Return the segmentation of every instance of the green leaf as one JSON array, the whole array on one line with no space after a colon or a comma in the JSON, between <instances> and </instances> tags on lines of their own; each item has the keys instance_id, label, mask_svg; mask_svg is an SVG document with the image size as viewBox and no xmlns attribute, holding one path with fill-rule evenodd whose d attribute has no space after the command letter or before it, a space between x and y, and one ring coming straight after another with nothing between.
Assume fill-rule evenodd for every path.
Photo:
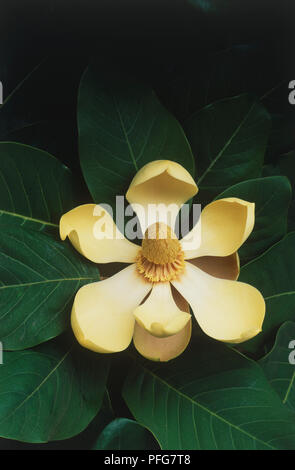
<instances>
[{"instance_id":1,"label":"green leaf","mask_svg":"<svg viewBox=\"0 0 295 470\"><path fill-rule=\"evenodd\" d=\"M53 236L23 229L14 225L1 227L0 251L0 339L5 349L18 350L34 346L58 335L68 326L74 295L81 286L99 279L99 274L96 266L85 260L66 242L56 241Z\"/></svg>"},{"instance_id":2,"label":"green leaf","mask_svg":"<svg viewBox=\"0 0 295 470\"><path fill-rule=\"evenodd\" d=\"M258 353L263 352L263 345L267 348L274 339L275 334L279 326L284 322L288 320L295 320L295 233L293 231L259 257L242 267L239 280L251 284L260 290L266 301L266 314L261 333L251 340L246 342L241 345L242 350L252 353Z\"/></svg>"},{"instance_id":3,"label":"green leaf","mask_svg":"<svg viewBox=\"0 0 295 470\"><path fill-rule=\"evenodd\" d=\"M255 178L260 176L269 132L270 122L268 114L261 104L246 95L241 95L236 97L219 101L207 106L193 115L186 121L185 130L196 159L196 167L200 192L198 196L204 202L209 202L227 187L247 179Z\"/></svg>"},{"instance_id":4,"label":"green leaf","mask_svg":"<svg viewBox=\"0 0 295 470\"><path fill-rule=\"evenodd\" d=\"M148 430L135 421L124 418L118 418L111 422L104 428L93 448L95 450L147 450L158 449L159 447L152 435Z\"/></svg>"},{"instance_id":5,"label":"green leaf","mask_svg":"<svg viewBox=\"0 0 295 470\"><path fill-rule=\"evenodd\" d=\"M295 114L292 106L290 106L291 112L286 112L278 114L272 113L271 112L272 126L267 152L267 160L272 161L277 158L278 155L282 154L287 153L293 149L295 144L295 137L293 132L295 124ZM284 82L283 95L280 99L285 102L286 90L288 84Z\"/></svg>"},{"instance_id":6,"label":"green leaf","mask_svg":"<svg viewBox=\"0 0 295 470\"><path fill-rule=\"evenodd\" d=\"M291 341L295 341L295 323L291 322L285 322L278 331L275 343L271 351L263 358L259 362L272 386L278 394L283 404L285 404L290 410L295 411L295 368L294 363L289 363L289 356L294 350L294 346L289 347Z\"/></svg>"},{"instance_id":7,"label":"green leaf","mask_svg":"<svg viewBox=\"0 0 295 470\"><path fill-rule=\"evenodd\" d=\"M292 186L293 192L293 196L289 210L289 214L288 225L289 230L292 231L295 229L295 151L291 151L291 152L281 155L277 161L273 164L269 164L264 167L264 175L271 175L278 174L286 176L290 181Z\"/></svg>"},{"instance_id":8,"label":"green leaf","mask_svg":"<svg viewBox=\"0 0 295 470\"><path fill-rule=\"evenodd\" d=\"M82 432L75 436L67 439L45 443L34 443L30 444L18 441L2 438L0 438L0 450L78 450L89 450L96 441L99 435L108 423L114 419L114 416L109 403L108 393L106 390L99 412L90 423Z\"/></svg>"},{"instance_id":9,"label":"green leaf","mask_svg":"<svg viewBox=\"0 0 295 470\"><path fill-rule=\"evenodd\" d=\"M255 203L255 225L253 231L243 246L240 248L239 253L241 260L249 260L261 254L269 248L286 234L287 230L287 219L289 206L291 198L291 187L289 181L286 177L274 176L245 181L229 188L219 195L216 199L231 197L237 197Z\"/></svg>"},{"instance_id":10,"label":"green leaf","mask_svg":"<svg viewBox=\"0 0 295 470\"><path fill-rule=\"evenodd\" d=\"M163 449L200 449L204 450L219 449L257 449L261 450L272 449L295 449L295 424L294 417L281 403L277 395L270 386L261 369L256 363L225 345L201 336L178 360L163 364L146 362L139 362L131 366L123 391L125 400L136 420L151 430Z\"/></svg>"},{"instance_id":11,"label":"green leaf","mask_svg":"<svg viewBox=\"0 0 295 470\"><path fill-rule=\"evenodd\" d=\"M116 195L124 195L134 175L142 166L151 161L161 159L167 159L177 161L193 174L194 163L190 147L182 129L175 119L160 103L152 90L144 85L130 81L125 81L120 77L120 82L103 82L101 78L101 70L96 69L92 66L87 69L81 81L78 103L78 120L80 159L83 173L90 192L97 203L105 202L113 204Z\"/></svg>"},{"instance_id":12,"label":"green leaf","mask_svg":"<svg viewBox=\"0 0 295 470\"><path fill-rule=\"evenodd\" d=\"M76 182L68 168L48 153L32 147L15 143L0 143L0 224L15 224L38 230L43 230L47 228L57 228L61 215L77 205L75 194L78 188Z\"/></svg>"},{"instance_id":13,"label":"green leaf","mask_svg":"<svg viewBox=\"0 0 295 470\"><path fill-rule=\"evenodd\" d=\"M11 352L4 352L3 363L0 367L1 394L0 421L0 437L28 442L44 442L69 438L83 431L98 412L102 403L108 371L108 362L106 358L79 349L75 351L73 346L67 347L63 346L61 344L48 343L37 348L25 351Z\"/></svg>"},{"instance_id":14,"label":"green leaf","mask_svg":"<svg viewBox=\"0 0 295 470\"><path fill-rule=\"evenodd\" d=\"M291 63L290 65L290 69L286 68L282 73L282 66L279 72L281 78L280 78L277 86L273 88L270 93L266 93L262 99L271 116L272 124L266 157L267 161L272 162L277 161L278 156L284 154L293 150L295 146L295 136L293 131L295 124L295 111L294 106L290 105L289 100L285 97L292 91L289 88L290 74L292 74ZM268 74L273 75L270 68ZM276 55L280 54L278 49ZM272 54L272 60L273 61L274 57Z\"/></svg>"}]
</instances>

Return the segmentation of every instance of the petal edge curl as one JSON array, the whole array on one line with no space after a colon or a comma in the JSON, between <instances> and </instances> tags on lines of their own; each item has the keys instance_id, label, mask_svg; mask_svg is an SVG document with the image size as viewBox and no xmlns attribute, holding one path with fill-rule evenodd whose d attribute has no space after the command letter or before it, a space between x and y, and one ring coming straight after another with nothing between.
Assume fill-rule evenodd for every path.
<instances>
[{"instance_id":1,"label":"petal edge curl","mask_svg":"<svg viewBox=\"0 0 295 470\"><path fill-rule=\"evenodd\" d=\"M166 160L155 160L142 167L137 173L133 179L126 194L126 198L133 207L138 216L141 224L143 234L147 227L155 222L160 221L167 223L173 228L179 210L181 206L198 192L198 188L194 180L188 171L181 165L174 161ZM164 209L157 214L152 211L148 211L148 205L157 205L170 206L169 213L171 221L167 220L167 210Z\"/></svg>"},{"instance_id":2,"label":"petal edge curl","mask_svg":"<svg viewBox=\"0 0 295 470\"><path fill-rule=\"evenodd\" d=\"M209 336L220 341L236 343L243 342L255 336L261 331L265 313L265 302L260 292L255 288L242 282L226 280L214 277L208 274L189 263L186 263L186 270L179 281L171 281L174 286L189 303L198 322L202 330Z\"/></svg>"},{"instance_id":3,"label":"petal edge curl","mask_svg":"<svg viewBox=\"0 0 295 470\"><path fill-rule=\"evenodd\" d=\"M255 204L238 198L225 198L214 201L206 206L202 211L200 220L195 226L181 241L182 248L185 253L185 259L190 259L205 256L228 256L236 252L245 241L253 230L255 219ZM200 240L199 247L195 244Z\"/></svg>"},{"instance_id":4,"label":"petal edge curl","mask_svg":"<svg viewBox=\"0 0 295 470\"><path fill-rule=\"evenodd\" d=\"M154 361L165 362L174 359L184 352L190 341L192 328L192 321L191 318L183 329L175 335L163 338L159 338L152 335L146 330L142 328L136 321L135 325L133 341L135 347L140 354L147 359ZM189 313L189 305L179 293L172 287L173 297L178 308L182 311Z\"/></svg>"},{"instance_id":5,"label":"petal edge curl","mask_svg":"<svg viewBox=\"0 0 295 470\"><path fill-rule=\"evenodd\" d=\"M139 251L139 247L125 238L118 229L109 213L103 207L93 204L86 204L75 208L63 215L60 220L60 236L63 241L68 237L77 251L88 259L96 263L105 263L114 262L133 263Z\"/></svg>"},{"instance_id":6,"label":"petal edge curl","mask_svg":"<svg viewBox=\"0 0 295 470\"><path fill-rule=\"evenodd\" d=\"M144 303L137 307L134 312L134 316L141 327L145 329L154 336L162 338L174 335L183 329L192 316L188 313L183 311L175 304L172 294L170 282L154 284L151 293Z\"/></svg>"},{"instance_id":7,"label":"petal edge curl","mask_svg":"<svg viewBox=\"0 0 295 470\"><path fill-rule=\"evenodd\" d=\"M135 320L133 312L150 290L151 285L140 278L136 271L135 265L130 265L115 275L108 279L83 286L77 293L74 301L71 318L71 325L78 342L84 347L93 351L103 353L110 353L122 351L127 348L132 339Z\"/></svg>"}]
</instances>

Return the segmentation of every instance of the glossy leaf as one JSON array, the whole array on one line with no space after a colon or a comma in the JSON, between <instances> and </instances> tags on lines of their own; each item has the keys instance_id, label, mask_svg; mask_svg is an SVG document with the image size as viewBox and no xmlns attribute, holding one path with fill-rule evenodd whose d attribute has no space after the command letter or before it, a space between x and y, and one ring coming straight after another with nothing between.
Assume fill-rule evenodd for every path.
<instances>
[{"instance_id":1,"label":"glossy leaf","mask_svg":"<svg viewBox=\"0 0 295 470\"><path fill-rule=\"evenodd\" d=\"M75 351L73 346L65 347L50 342L37 348L30 350L4 353L4 361L0 368L1 394L0 421L0 437L28 442L44 442L69 438L83 431L98 412L102 403L108 371L108 362L106 357L101 357L82 350Z\"/></svg>"},{"instance_id":2,"label":"glossy leaf","mask_svg":"<svg viewBox=\"0 0 295 470\"><path fill-rule=\"evenodd\" d=\"M278 394L283 404L287 406L290 410L295 411L295 366L294 357L295 323L291 322L285 322L280 328L277 334L275 343L271 351L263 358L259 362L272 386Z\"/></svg>"},{"instance_id":3,"label":"glossy leaf","mask_svg":"<svg viewBox=\"0 0 295 470\"><path fill-rule=\"evenodd\" d=\"M106 426L100 435L93 449L98 450L150 450L159 448L155 439L149 431L135 421L124 418L117 418Z\"/></svg>"},{"instance_id":4,"label":"glossy leaf","mask_svg":"<svg viewBox=\"0 0 295 470\"><path fill-rule=\"evenodd\" d=\"M255 203L255 223L253 231L243 246L239 249L239 256L242 261L251 259L259 255L265 251L286 234L287 230L287 223L288 211L291 198L291 187L288 179L284 177L275 176L250 180L240 183L229 188L219 195L216 199L231 197L237 197Z\"/></svg>"},{"instance_id":5,"label":"glossy leaf","mask_svg":"<svg viewBox=\"0 0 295 470\"><path fill-rule=\"evenodd\" d=\"M54 237L37 232L23 229L17 226L1 226L0 249L0 339L5 349L18 350L33 346L56 336L62 332L69 324L73 298L80 286L98 280L99 274L96 266L85 260L68 243L56 241Z\"/></svg>"},{"instance_id":6,"label":"glossy leaf","mask_svg":"<svg viewBox=\"0 0 295 470\"><path fill-rule=\"evenodd\" d=\"M105 202L113 204L117 195L124 195L136 171L151 160L166 159L177 161L193 173L194 164L191 150L183 131L177 121L160 103L153 91L146 86L120 78L119 82L103 82L101 78L101 71L93 66L87 69L81 81L78 104L78 119L80 159L83 173L90 192L97 203Z\"/></svg>"},{"instance_id":7,"label":"glossy leaf","mask_svg":"<svg viewBox=\"0 0 295 470\"><path fill-rule=\"evenodd\" d=\"M261 173L270 124L268 113L263 106L246 95L241 95L233 98L218 101L202 109L186 121L185 130L196 160L197 183L201 192L196 197L203 202L209 202L227 187L247 179L259 177Z\"/></svg>"},{"instance_id":8,"label":"glossy leaf","mask_svg":"<svg viewBox=\"0 0 295 470\"><path fill-rule=\"evenodd\" d=\"M251 284L260 290L266 301L266 314L261 333L251 340L241 344L242 350L254 353L263 352L265 347L269 350L269 345L273 340L278 327L284 322L288 320L295 320L295 233L293 231L259 257L242 267L239 280Z\"/></svg>"},{"instance_id":9,"label":"glossy leaf","mask_svg":"<svg viewBox=\"0 0 295 470\"><path fill-rule=\"evenodd\" d=\"M254 362L222 344L201 336L189 351L176 360L164 365L139 362L132 365L123 390L123 395L134 417L143 425L151 429L163 449L200 449L204 450L215 449L261 449L295 449L295 424L294 417L281 403L277 395L271 388L260 367Z\"/></svg>"},{"instance_id":10,"label":"glossy leaf","mask_svg":"<svg viewBox=\"0 0 295 470\"><path fill-rule=\"evenodd\" d=\"M114 417L114 416L109 404L108 391L106 391L101 407L98 413L90 423L85 430L71 438L57 441L51 441L47 443L33 443L29 444L24 442L1 438L0 439L0 450L78 450L90 450L91 445L95 443L99 434Z\"/></svg>"},{"instance_id":11,"label":"glossy leaf","mask_svg":"<svg viewBox=\"0 0 295 470\"><path fill-rule=\"evenodd\" d=\"M76 206L77 202L75 195L77 188L75 180L67 167L48 153L32 147L15 143L0 143L0 224L15 224L38 230L49 228L58 228L59 220L62 214Z\"/></svg>"},{"instance_id":12,"label":"glossy leaf","mask_svg":"<svg viewBox=\"0 0 295 470\"><path fill-rule=\"evenodd\" d=\"M295 229L295 151L291 151L291 152L281 155L274 164L269 164L264 167L264 175L271 175L278 174L286 176L290 180L292 187L293 191L293 195L290 207L289 208L288 227L290 231Z\"/></svg>"}]
</instances>

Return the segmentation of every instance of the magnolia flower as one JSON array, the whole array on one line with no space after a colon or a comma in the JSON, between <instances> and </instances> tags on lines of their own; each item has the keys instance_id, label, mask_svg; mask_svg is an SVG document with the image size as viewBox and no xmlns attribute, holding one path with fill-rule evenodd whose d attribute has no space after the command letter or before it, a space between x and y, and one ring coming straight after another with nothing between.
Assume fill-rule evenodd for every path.
<instances>
[{"instance_id":1,"label":"magnolia flower","mask_svg":"<svg viewBox=\"0 0 295 470\"><path fill-rule=\"evenodd\" d=\"M137 214L143 229L144 237L140 246L126 239L118 230L109 214L100 206L89 204L80 206L63 215L60 221L60 235L63 241L68 237L72 244L83 256L96 263L122 262L130 265L110 278L83 286L76 294L72 310L71 322L74 333L79 343L86 348L101 353L119 352L127 348L133 338L136 349L145 357L154 360L167 361L181 354L191 339L191 319L189 305L200 327L207 335L220 341L237 343L245 341L260 333L265 313L265 302L259 291L250 285L237 281L239 273L239 260L237 251L252 231L254 224L254 204L237 198L227 198L214 201L203 209L200 220L183 239L178 240L174 232L174 222L181 206L198 192L197 186L190 174L180 165L171 161L159 160L149 163L139 170L130 184L126 197L134 208L142 207ZM162 208L160 215L147 217L149 204L160 204ZM166 208L172 204L174 208L170 227L163 222ZM93 228L102 215L104 222L101 229L101 237ZM187 243L196 237L198 230L201 234L200 244Z\"/></svg>"}]
</instances>

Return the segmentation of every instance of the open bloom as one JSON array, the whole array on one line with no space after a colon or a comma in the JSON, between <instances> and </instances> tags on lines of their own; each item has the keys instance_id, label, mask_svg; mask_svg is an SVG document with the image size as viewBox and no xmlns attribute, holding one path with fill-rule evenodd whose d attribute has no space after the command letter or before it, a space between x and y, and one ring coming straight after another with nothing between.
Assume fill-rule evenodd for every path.
<instances>
[{"instance_id":1,"label":"open bloom","mask_svg":"<svg viewBox=\"0 0 295 470\"><path fill-rule=\"evenodd\" d=\"M60 222L60 234L63 241L67 237L80 253L95 263L122 262L130 265L110 278L84 286L77 292L73 306L71 320L74 333L80 344L88 349L102 353L110 353L122 351L128 347L133 337L134 345L141 354L149 359L167 361L179 355L189 343L191 332L191 319L189 305L201 329L211 337L224 342L237 343L248 340L260 332L265 314L265 305L263 297L255 287L237 281L239 273L239 260L237 251L252 231L254 224L254 204L237 198L227 198L214 201L203 209L200 219L192 230L182 240L178 240L173 230L177 213L183 204L197 193L198 188L190 174L180 165L172 161L158 160L145 165L134 177L126 194L127 199L135 209L142 208L137 213L144 235L141 246L136 245L120 234L111 217L101 206L90 204L80 206L63 215ZM162 212L147 216L149 204L161 205ZM165 223L165 209L173 204L171 226ZM93 228L102 215L104 222L100 229L101 237ZM196 234L200 232L200 244L187 242L198 238Z\"/></svg>"}]
</instances>

